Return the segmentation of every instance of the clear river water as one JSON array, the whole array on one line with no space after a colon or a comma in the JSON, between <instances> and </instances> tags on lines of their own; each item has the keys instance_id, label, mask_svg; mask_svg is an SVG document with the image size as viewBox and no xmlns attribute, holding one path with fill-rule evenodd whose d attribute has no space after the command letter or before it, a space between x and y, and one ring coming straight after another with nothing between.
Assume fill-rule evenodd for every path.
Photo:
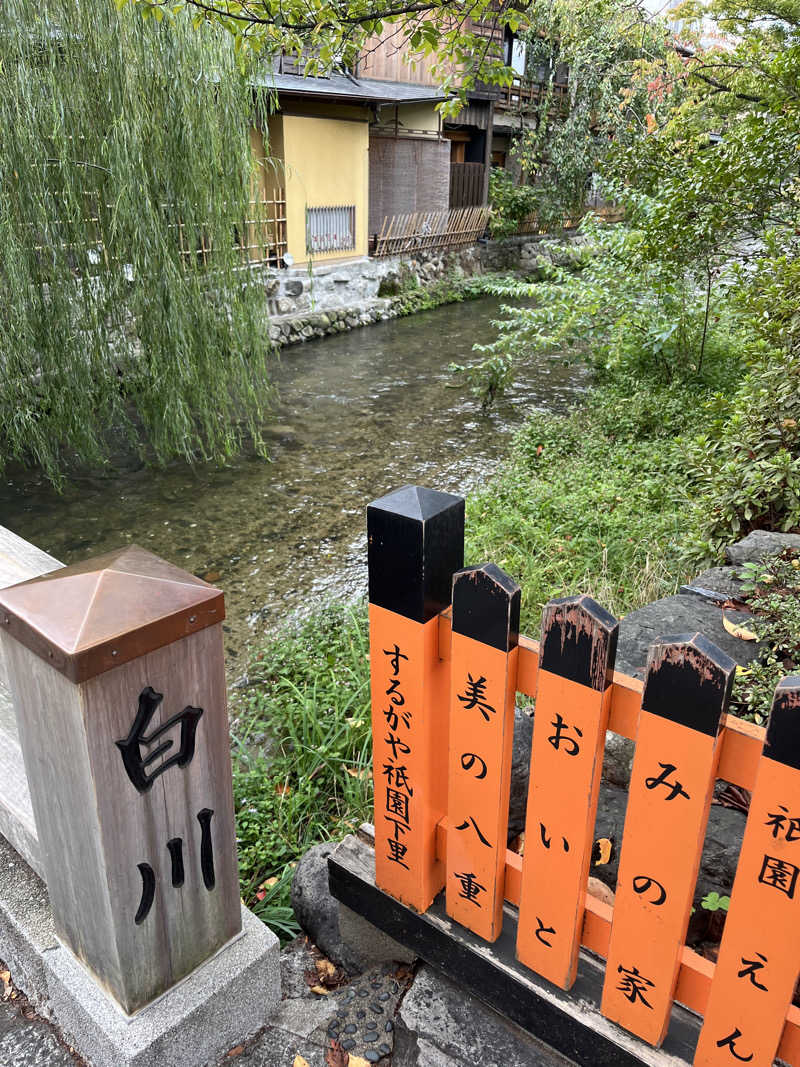
<instances>
[{"instance_id":1,"label":"clear river water","mask_svg":"<svg viewBox=\"0 0 800 1067\"><path fill-rule=\"evenodd\" d=\"M512 436L533 409L563 411L586 386L585 370L548 357L519 368L513 386L485 415L461 378L448 370L449 362L469 363L478 359L471 346L494 339L498 302L487 297L284 349L275 372L280 401L269 429L270 460L246 454L222 469L174 463L162 471L145 467L75 477L62 495L37 473L9 468L0 482L0 523L68 564L133 541L217 585L226 592L225 640L230 682L244 672L246 647L253 637L333 597L351 597L366 588L365 508L369 501L410 482L461 494L485 482L507 449Z\"/></svg>"}]
</instances>

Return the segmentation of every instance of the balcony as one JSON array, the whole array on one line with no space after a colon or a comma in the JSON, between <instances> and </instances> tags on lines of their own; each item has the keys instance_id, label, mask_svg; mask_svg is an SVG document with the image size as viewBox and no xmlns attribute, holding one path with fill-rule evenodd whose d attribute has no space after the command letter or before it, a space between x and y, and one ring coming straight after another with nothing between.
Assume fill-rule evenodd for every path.
<instances>
[{"instance_id":1,"label":"balcony","mask_svg":"<svg viewBox=\"0 0 800 1067\"><path fill-rule=\"evenodd\" d=\"M495 111L511 111L519 113L536 106L551 93L551 112L565 112L568 108L568 84L564 82L544 83L531 81L516 74L510 85L499 87L499 97L495 100Z\"/></svg>"}]
</instances>

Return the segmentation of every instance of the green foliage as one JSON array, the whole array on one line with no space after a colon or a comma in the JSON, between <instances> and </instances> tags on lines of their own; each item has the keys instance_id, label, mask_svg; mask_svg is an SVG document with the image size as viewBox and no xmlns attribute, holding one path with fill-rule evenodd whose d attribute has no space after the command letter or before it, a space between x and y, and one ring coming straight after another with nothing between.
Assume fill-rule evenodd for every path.
<instances>
[{"instance_id":1,"label":"green foliage","mask_svg":"<svg viewBox=\"0 0 800 1067\"><path fill-rule=\"evenodd\" d=\"M699 285L688 270L678 274L646 253L641 233L621 224L609 225L592 216L586 216L581 227L582 246L547 244L551 263L543 263L544 281L533 283L503 279L489 287L497 295L514 298L518 306L506 306L497 341L477 349L491 358L499 354L528 359L538 354L557 351L587 360L602 374L619 374L648 377L663 383L705 375L730 350L729 335L734 327L729 316L712 307L709 289Z\"/></svg>"},{"instance_id":2,"label":"green foliage","mask_svg":"<svg viewBox=\"0 0 800 1067\"><path fill-rule=\"evenodd\" d=\"M672 435L690 424L694 412L685 387L643 384L633 400L620 382L595 389L587 404L564 416L538 414L531 417L517 437L511 459L485 490L468 498L467 555L472 560L492 559L520 582L523 589L523 625L530 634L538 631L541 606L552 597L588 591L617 615L674 591L678 584L690 576L679 560L687 507L680 452ZM660 408L672 413L672 426L654 424L651 410ZM688 394L696 402L706 393L700 386Z\"/></svg>"},{"instance_id":3,"label":"green foliage","mask_svg":"<svg viewBox=\"0 0 800 1067\"><path fill-rule=\"evenodd\" d=\"M489 197L492 211L491 218L491 231L493 237L500 237L517 232L522 222L536 211L542 194L531 185L515 183L510 173L503 169L495 168L490 172Z\"/></svg>"},{"instance_id":4,"label":"green foliage","mask_svg":"<svg viewBox=\"0 0 800 1067\"><path fill-rule=\"evenodd\" d=\"M754 628L765 651L756 662L747 667L738 669L732 699L732 710L742 717L760 725L766 723L777 684L786 675L796 673L800 665L800 551L786 550L779 555L763 562L743 565L741 574L748 607L754 614Z\"/></svg>"},{"instance_id":5,"label":"green foliage","mask_svg":"<svg viewBox=\"0 0 800 1067\"><path fill-rule=\"evenodd\" d=\"M525 179L536 185L538 215L545 224L559 228L564 217L578 217L584 210L591 176L599 170L612 140L619 146L639 142L660 113L668 109L681 83L674 78L681 61L668 45L665 25L641 7L622 0L597 0L590 4L569 0L534 0L527 8L530 25L524 34L528 47L528 75L543 88L538 100L525 107L528 119L516 140L513 153ZM564 101L556 90L564 68L568 68L568 97Z\"/></svg>"},{"instance_id":6,"label":"green foliage","mask_svg":"<svg viewBox=\"0 0 800 1067\"><path fill-rule=\"evenodd\" d=\"M333 68L353 70L365 43L372 37L388 36L412 68L424 60L443 89L454 94L441 108L449 115L459 112L469 90L479 83L508 84L513 74L480 32L480 22L488 23L499 30L501 39L505 28L517 33L529 25L525 7L498 5L492 0L424 0L410 5L403 0L347 0L332 6L327 0L115 0L119 6L136 5L144 17L188 19L197 27L204 24L230 32L240 58L253 54L263 57L295 56L309 76L327 75Z\"/></svg>"},{"instance_id":7,"label":"green foliage","mask_svg":"<svg viewBox=\"0 0 800 1067\"><path fill-rule=\"evenodd\" d=\"M686 442L686 457L694 501L687 551L697 559L714 558L723 546L754 528L789 530L800 526L800 354L766 354L756 363L733 394L719 392L706 404L706 425L702 434Z\"/></svg>"},{"instance_id":8,"label":"green foliage","mask_svg":"<svg viewBox=\"0 0 800 1067\"><path fill-rule=\"evenodd\" d=\"M625 185L635 192L629 208L638 214L637 224L647 229L653 254L669 258L676 246L688 240L702 255L721 252L752 262L776 254L770 243L779 234L790 241L796 230L800 205L796 157L800 144L800 99L796 90L800 73L800 8L795 0L781 5L780 13L758 1L743 6L730 0L715 0L708 4L683 4L683 14L716 20L726 39L726 48L698 50L695 58L682 66L680 76L687 89L661 117L651 136L632 145L622 146L610 165L621 193ZM768 241L762 248L740 244L744 235ZM643 213L636 205L640 196L651 203Z\"/></svg>"},{"instance_id":9,"label":"green foliage","mask_svg":"<svg viewBox=\"0 0 800 1067\"><path fill-rule=\"evenodd\" d=\"M498 352L475 364L466 365L453 362L448 365L449 370L463 375L469 386L471 394L481 401L482 410L486 413L496 398L502 395L513 379L513 361L507 353Z\"/></svg>"},{"instance_id":10,"label":"green foliage","mask_svg":"<svg viewBox=\"0 0 800 1067\"><path fill-rule=\"evenodd\" d=\"M148 22L84 0L47 0L35 6L12 0L0 6L0 179L0 274L4 297L0 315L0 466L11 458L38 463L55 482L71 462L103 463L112 427L148 457L162 463L173 457L224 460L249 436L256 441L268 398L268 345L264 338L263 291L242 268L233 235L249 216L252 170L248 131L254 106L252 91L236 68L230 42L220 34L198 37L189 27ZM202 243L213 249L209 269L194 252Z\"/></svg>"},{"instance_id":11,"label":"green foliage","mask_svg":"<svg viewBox=\"0 0 800 1067\"><path fill-rule=\"evenodd\" d=\"M721 895L713 890L701 899L701 907L710 912L722 911L727 912L730 904L730 897L726 895Z\"/></svg>"},{"instance_id":12,"label":"green foliage","mask_svg":"<svg viewBox=\"0 0 800 1067\"><path fill-rule=\"evenodd\" d=\"M244 706L234 722L234 789L241 882L245 903L284 937L298 932L289 903L292 865L312 845L352 831L369 816L372 796L368 644L365 610L338 605L327 608L296 628L269 638L252 658L250 687Z\"/></svg>"},{"instance_id":13,"label":"green foliage","mask_svg":"<svg viewBox=\"0 0 800 1067\"><path fill-rule=\"evenodd\" d=\"M450 270L442 277L423 285L417 276L409 266L404 265L394 293L386 292L392 299L392 307L398 317L403 317L451 303L456 303L478 298L485 295L500 276L491 274L467 275L457 270Z\"/></svg>"}]
</instances>

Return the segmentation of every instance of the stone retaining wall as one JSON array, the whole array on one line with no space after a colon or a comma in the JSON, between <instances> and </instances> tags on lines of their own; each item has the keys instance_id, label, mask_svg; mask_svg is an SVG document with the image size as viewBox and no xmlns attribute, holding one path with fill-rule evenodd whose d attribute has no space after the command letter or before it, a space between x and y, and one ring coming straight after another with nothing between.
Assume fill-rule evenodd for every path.
<instances>
[{"instance_id":1,"label":"stone retaining wall","mask_svg":"<svg viewBox=\"0 0 800 1067\"><path fill-rule=\"evenodd\" d=\"M407 256L376 259L362 258L336 264L324 264L309 271L306 267L264 272L264 284L270 318L269 331L271 341L278 347L325 336L397 317L392 298L404 280L409 282L415 277L420 285L429 284L450 273L470 275L496 270L533 270L546 239L535 235L480 243L453 252L433 251Z\"/></svg>"}]
</instances>

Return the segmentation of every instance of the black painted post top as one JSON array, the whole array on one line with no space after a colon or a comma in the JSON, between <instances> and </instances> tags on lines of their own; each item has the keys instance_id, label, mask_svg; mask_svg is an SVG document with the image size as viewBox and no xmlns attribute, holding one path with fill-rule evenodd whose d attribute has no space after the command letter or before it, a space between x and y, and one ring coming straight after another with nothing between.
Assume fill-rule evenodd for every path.
<instances>
[{"instance_id":1,"label":"black painted post top","mask_svg":"<svg viewBox=\"0 0 800 1067\"><path fill-rule=\"evenodd\" d=\"M521 587L492 562L459 570L454 576L452 598L452 628L454 632L507 652L518 645L521 595Z\"/></svg>"},{"instance_id":2,"label":"black painted post top","mask_svg":"<svg viewBox=\"0 0 800 1067\"><path fill-rule=\"evenodd\" d=\"M463 566L465 505L463 497L415 486L406 486L371 503L367 509L369 597L371 603L421 623L427 622L450 604L452 574Z\"/></svg>"},{"instance_id":3,"label":"black painted post top","mask_svg":"<svg viewBox=\"0 0 800 1067\"><path fill-rule=\"evenodd\" d=\"M543 670L602 692L612 680L617 647L618 625L617 619L587 594L549 600L543 610L539 665Z\"/></svg>"},{"instance_id":4,"label":"black painted post top","mask_svg":"<svg viewBox=\"0 0 800 1067\"><path fill-rule=\"evenodd\" d=\"M787 766L800 770L800 674L781 679L776 689L767 729L763 755Z\"/></svg>"},{"instance_id":5,"label":"black painted post top","mask_svg":"<svg viewBox=\"0 0 800 1067\"><path fill-rule=\"evenodd\" d=\"M650 646L642 703L643 710L715 737L719 730L721 717L727 709L736 670L736 663L701 633L665 637Z\"/></svg>"}]
</instances>

